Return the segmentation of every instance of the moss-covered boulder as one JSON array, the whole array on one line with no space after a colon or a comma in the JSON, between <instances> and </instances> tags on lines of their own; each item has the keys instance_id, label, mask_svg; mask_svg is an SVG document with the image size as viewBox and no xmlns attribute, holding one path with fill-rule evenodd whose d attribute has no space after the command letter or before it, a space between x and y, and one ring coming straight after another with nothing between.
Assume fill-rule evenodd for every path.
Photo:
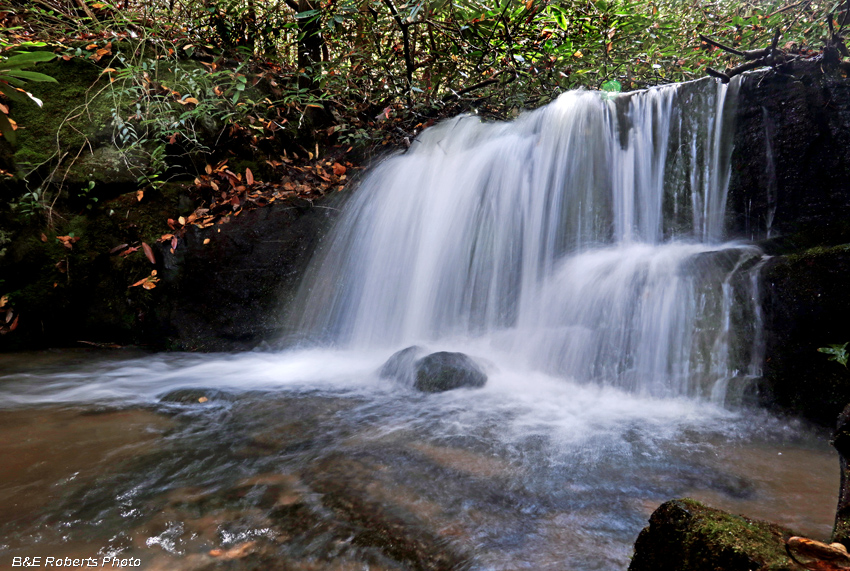
<instances>
[{"instance_id":1,"label":"moss-covered boulder","mask_svg":"<svg viewBox=\"0 0 850 571\"><path fill-rule=\"evenodd\" d=\"M785 540L794 534L790 531L777 525L731 514L711 508L691 499L682 499L665 502L652 514L649 524L639 535L635 544L635 553L628 571L791 571L799 568L788 557L785 550Z\"/></svg>"}]
</instances>

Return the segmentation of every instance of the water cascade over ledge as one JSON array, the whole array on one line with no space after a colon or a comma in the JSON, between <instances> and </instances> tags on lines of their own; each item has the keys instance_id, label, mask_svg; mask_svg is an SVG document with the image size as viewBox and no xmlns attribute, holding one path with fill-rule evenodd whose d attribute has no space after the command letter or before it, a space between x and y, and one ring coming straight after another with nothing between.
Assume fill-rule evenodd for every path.
<instances>
[{"instance_id":1,"label":"water cascade over ledge","mask_svg":"<svg viewBox=\"0 0 850 571\"><path fill-rule=\"evenodd\" d=\"M760 329L755 272L762 254L753 246L724 243L724 219L737 85L702 81L615 96L591 92L568 92L548 106L507 123L486 123L471 115L447 121L422 133L407 153L383 162L365 179L311 270L295 304L298 329L321 341L352 348L398 348L415 343L475 338L533 369L649 395L711 395L722 401L729 378L758 374Z\"/></svg>"}]
</instances>

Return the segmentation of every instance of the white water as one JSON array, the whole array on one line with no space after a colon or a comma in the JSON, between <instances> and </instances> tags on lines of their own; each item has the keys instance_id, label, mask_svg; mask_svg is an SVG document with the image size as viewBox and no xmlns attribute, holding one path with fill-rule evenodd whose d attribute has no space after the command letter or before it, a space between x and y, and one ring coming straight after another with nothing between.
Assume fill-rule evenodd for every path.
<instances>
[{"instance_id":1,"label":"white water","mask_svg":"<svg viewBox=\"0 0 850 571\"><path fill-rule=\"evenodd\" d=\"M703 82L655 89L612 98L592 92L569 92L548 106L509 123L484 123L473 117L458 118L425 131L406 154L381 163L363 182L310 273L295 304L299 330L340 347L367 349L485 337L493 351L510 356L530 369L650 395L726 395L716 389L736 375L753 375L752 348L736 337L732 314L756 315L755 285L736 277L756 264L761 254L755 247L722 243L735 87ZM752 321L743 327L749 341L757 337Z\"/></svg>"},{"instance_id":2,"label":"white water","mask_svg":"<svg viewBox=\"0 0 850 571\"><path fill-rule=\"evenodd\" d=\"M0 477L0 497L25 499L22 520L0 521L0 556L77 553L81 546L142 557L153 568L188 569L212 547L233 547L227 520L213 530L220 538L195 537L196 513L168 511L169 529L155 526L173 491L222 488L248 476L301 472L326 455L374 458L379 470L364 476L440 534L472 552L474 570L539 569L625 570L634 540L654 506L673 497L695 494L737 512L784 522L821 539L829 534L837 477L834 453L801 427L761 412L739 413L720 406L762 367L761 316L757 293L761 252L753 246L724 242L723 222L729 173L730 125L735 88L703 81L606 99L595 93L568 93L551 105L508 124L485 124L469 116L427 130L408 153L380 164L366 177L306 278L291 315L294 327L322 344L276 352L192 355L159 354L121 360L76 354L0 355L0 407L11 420L1 427L7 445L26 435L26 445L8 448L25 458ZM425 395L378 377L377 370L393 351L414 343L473 355L489 375L484 388ZM149 410L176 423L132 464L119 463L121 439L84 469L70 467L78 435L115 431L125 411ZM325 543L307 537L275 546L285 555L316 561L329 557ZM233 512L246 538L269 534L264 512L248 501L249 511ZM36 470L45 489L62 497L22 488Z\"/></svg>"}]
</instances>

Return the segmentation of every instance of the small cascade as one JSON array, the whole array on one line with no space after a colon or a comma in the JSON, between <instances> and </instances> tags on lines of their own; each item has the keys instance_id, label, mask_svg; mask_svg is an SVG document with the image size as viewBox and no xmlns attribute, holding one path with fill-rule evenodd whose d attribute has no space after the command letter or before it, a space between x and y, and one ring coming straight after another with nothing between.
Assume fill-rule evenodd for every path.
<instances>
[{"instance_id":1,"label":"small cascade","mask_svg":"<svg viewBox=\"0 0 850 571\"><path fill-rule=\"evenodd\" d=\"M614 96L584 91L566 93L551 104L508 123L486 123L471 115L454 119L424 131L408 152L380 163L365 179L311 267L293 307L298 329L317 341L339 347L391 350L419 342L456 345L474 338L534 370L653 396L712 396L721 401L727 380L753 371L758 350L751 345L758 336L755 274L762 253L753 246L723 243L732 128L737 87L706 80Z\"/></svg>"}]
</instances>

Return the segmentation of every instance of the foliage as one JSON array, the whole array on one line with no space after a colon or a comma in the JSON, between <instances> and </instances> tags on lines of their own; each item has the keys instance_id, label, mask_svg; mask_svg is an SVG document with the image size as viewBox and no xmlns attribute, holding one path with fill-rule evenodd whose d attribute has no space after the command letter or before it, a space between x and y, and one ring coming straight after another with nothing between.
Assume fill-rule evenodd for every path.
<instances>
[{"instance_id":1,"label":"foliage","mask_svg":"<svg viewBox=\"0 0 850 571\"><path fill-rule=\"evenodd\" d=\"M29 92L23 89L27 82L55 82L56 80L50 76L27 69L38 63L54 59L55 55L49 52L38 51L34 52L21 52L0 61L0 93L8 100L15 102L25 102L29 100L41 107L42 101L35 97ZM10 117L9 109L7 105L0 103L0 131L9 142L14 144L16 139L15 133L16 125Z\"/></svg>"},{"instance_id":2,"label":"foliage","mask_svg":"<svg viewBox=\"0 0 850 571\"><path fill-rule=\"evenodd\" d=\"M818 348L818 351L827 354L830 361L835 361L847 368L848 366L848 359L850 359L850 353L848 353L847 349L849 342L842 345L833 344L826 347Z\"/></svg>"}]
</instances>

